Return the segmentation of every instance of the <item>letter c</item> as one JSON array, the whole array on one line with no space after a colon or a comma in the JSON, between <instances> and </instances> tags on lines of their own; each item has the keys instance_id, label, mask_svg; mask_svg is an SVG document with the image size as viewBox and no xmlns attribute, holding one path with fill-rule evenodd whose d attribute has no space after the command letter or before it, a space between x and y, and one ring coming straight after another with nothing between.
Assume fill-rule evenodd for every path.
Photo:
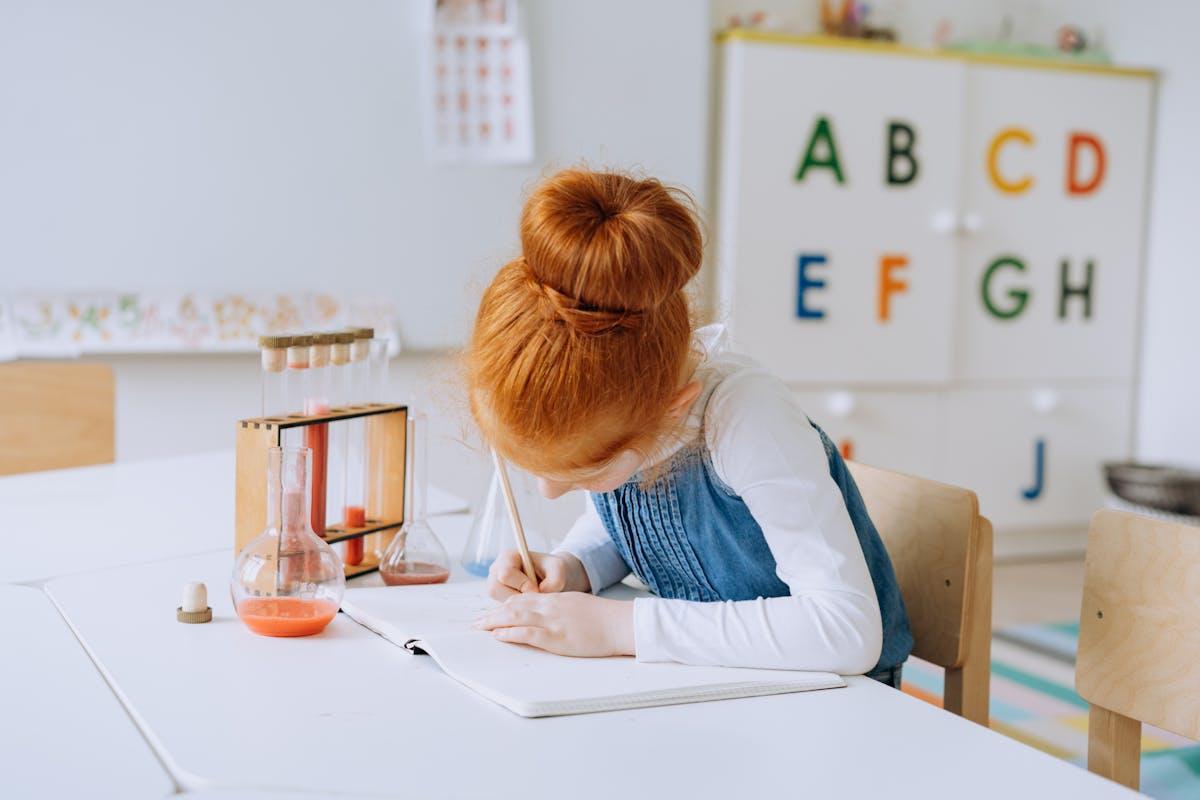
<instances>
[{"instance_id":1,"label":"letter c","mask_svg":"<svg viewBox=\"0 0 1200 800\"><path fill-rule=\"evenodd\" d=\"M994 185L1002 192L1010 194L1019 194L1027 191L1033 186L1033 176L1027 175L1015 180L1010 180L1001 175L998 164L1000 151L1011 139L1027 146L1033 146L1034 138L1028 130L1017 127L1011 127L1002 130L991 140L987 156L987 167L989 176Z\"/></svg>"}]
</instances>

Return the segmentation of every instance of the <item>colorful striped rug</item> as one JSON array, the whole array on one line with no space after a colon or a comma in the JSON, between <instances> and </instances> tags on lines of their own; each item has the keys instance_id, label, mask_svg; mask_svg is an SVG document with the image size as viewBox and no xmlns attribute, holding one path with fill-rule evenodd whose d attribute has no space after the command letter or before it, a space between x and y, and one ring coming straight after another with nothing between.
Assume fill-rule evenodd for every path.
<instances>
[{"instance_id":1,"label":"colorful striped rug","mask_svg":"<svg viewBox=\"0 0 1200 800\"><path fill-rule=\"evenodd\" d=\"M1086 762L1088 704L1074 692L1074 662L1078 633L1078 624L1059 624L1018 626L997 631L993 640L990 715L993 729L1047 753L1083 766ZM1143 727L1141 775L1141 791L1158 800L1200 799L1200 744L1148 725ZM940 707L942 686L942 669L912 658L904 665L903 691Z\"/></svg>"}]
</instances>

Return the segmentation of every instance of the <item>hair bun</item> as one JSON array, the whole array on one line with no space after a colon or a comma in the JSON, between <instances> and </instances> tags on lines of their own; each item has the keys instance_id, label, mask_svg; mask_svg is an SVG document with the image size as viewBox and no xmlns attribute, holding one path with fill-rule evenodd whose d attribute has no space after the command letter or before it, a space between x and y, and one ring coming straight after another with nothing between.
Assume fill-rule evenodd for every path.
<instances>
[{"instance_id":1,"label":"hair bun","mask_svg":"<svg viewBox=\"0 0 1200 800\"><path fill-rule=\"evenodd\" d=\"M616 173L568 170L557 173L537 187L525 204L520 226L525 268L538 290L547 293L548 302L566 307L569 316L572 302L588 311L611 315L618 323L612 327L628 327L644 312L653 312L698 273L702 257L702 238L691 200L683 193L652 179L637 179Z\"/></svg>"}]
</instances>

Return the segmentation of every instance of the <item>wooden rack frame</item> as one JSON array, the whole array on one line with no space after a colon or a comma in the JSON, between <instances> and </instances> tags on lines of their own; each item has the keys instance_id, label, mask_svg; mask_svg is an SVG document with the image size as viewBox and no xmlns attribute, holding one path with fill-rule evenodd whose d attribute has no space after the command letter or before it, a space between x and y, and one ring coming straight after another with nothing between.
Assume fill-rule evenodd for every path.
<instances>
[{"instance_id":1,"label":"wooden rack frame","mask_svg":"<svg viewBox=\"0 0 1200 800\"><path fill-rule=\"evenodd\" d=\"M236 507L235 553L264 531L266 523L268 448L281 446L286 430L359 418L364 418L367 456L366 507L367 526L347 529L335 525L317 533L330 543L376 534L383 537L379 549L384 548L403 523L405 507L405 479L408 411L405 405L380 404L331 410L327 414L245 419L238 422L236 452ZM373 552L365 552L363 564L344 567L347 579L379 569Z\"/></svg>"}]
</instances>

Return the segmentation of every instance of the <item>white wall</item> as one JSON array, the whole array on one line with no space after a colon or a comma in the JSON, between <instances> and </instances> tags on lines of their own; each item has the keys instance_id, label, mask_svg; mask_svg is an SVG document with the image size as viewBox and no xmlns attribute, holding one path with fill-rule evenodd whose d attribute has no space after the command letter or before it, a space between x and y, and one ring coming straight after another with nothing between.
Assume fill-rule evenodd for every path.
<instances>
[{"instance_id":1,"label":"white wall","mask_svg":"<svg viewBox=\"0 0 1200 800\"><path fill-rule=\"evenodd\" d=\"M4 289L70 288L265 290L286 286L388 298L399 307L399 328L409 348L447 347L462 342L472 314L472 290L513 254L520 195L549 166L578 162L633 164L703 194L706 81L708 55L706 6L693 0L523 0L533 68L536 157L531 164L487 167L431 165L426 155L421 87L425 0L3 0L0 9L0 261Z\"/></svg>"},{"instance_id":2,"label":"white wall","mask_svg":"<svg viewBox=\"0 0 1200 800\"><path fill-rule=\"evenodd\" d=\"M203 0L2 0L0 12L0 292L36 288L268 288L279 285L385 293L396 300L407 345L444 348L463 339L484 281L516 250L516 222L523 192L544 170L580 162L636 167L683 185L704 201L708 39L707 5L695 0L520 0L533 63L536 162L502 167L433 167L425 161L417 83L419 9L424 0ZM233 420L257 413L258 379L253 356L109 357L117 376L117 456L123 460L232 447ZM430 452L435 481L472 499L482 492L488 466L457 440L463 427L445 377L454 367L446 356L406 353L394 362L394 397L430 410L437 444ZM181 411L189 412L186 428L171 424ZM414 331L416 317L436 320Z\"/></svg>"},{"instance_id":3,"label":"white wall","mask_svg":"<svg viewBox=\"0 0 1200 800\"><path fill-rule=\"evenodd\" d=\"M914 43L928 42L941 14L955 18L957 30L993 31L1003 13L1029 11L1025 25L1049 36L1061 16L1079 20L1089 29L1100 29L1119 60L1162 68L1153 215L1151 219L1138 454L1145 458L1200 462L1200 416L1194 412L1200 395L1200 370L1194 344L1200 340L1200 315L1194 312L1195 297L1200 297L1200 272L1191 261L1200 250L1200 225L1196 225L1194 188L1200 178L1200 155L1191 144L1200 136L1200 50L1188 39L1200 26L1198 6L1165 0L1037 3L882 2L881 11L905 22L900 28ZM184 358L134 357L111 359L118 377L118 458L130 459L231 447L234 419L255 412L258 381L253 358L238 356L193 356ZM473 498L480 493L488 470L481 458L456 442L462 416L448 413L447 375L453 374L453 361L443 356L405 354L392 363L397 398L435 398L434 445L431 456L435 479ZM531 35L542 64L555 64L583 46L592 47L594 70L606 69L597 49L620 49L620 27L638 21L644 5L636 0L608 3L538 0L531 5ZM621 113L615 108L595 107L582 94L563 106L538 106L539 124L550 136L566 114L584 118ZM817 2L712 0L712 18L721 20L736 7L800 9L801 18L815 25ZM584 31L606 25L607 34L589 43L550 36L563 17L574 15ZM676 143L687 159L701 159L707 134L701 121L693 136ZM616 160L636 161L636 137L657 135L631 121L633 133L619 152L600 155ZM95 285L104 283L105 273L76 274L75 281ZM13 265L0 262L0 289L11 282ZM706 36L702 25L692 18L682 36ZM181 430L168 424L182 410L189 412L189 425ZM706 91L702 78L679 91ZM566 80L552 69L545 80ZM634 78L625 71L612 80L628 81ZM670 58L669 42L663 45L662 58Z\"/></svg>"},{"instance_id":4,"label":"white wall","mask_svg":"<svg viewBox=\"0 0 1200 800\"><path fill-rule=\"evenodd\" d=\"M1200 54L1193 34L1200 29L1200 4L1156 0L1152 2L1110 2L1104 5L1112 49L1124 60L1149 64L1161 70L1156 145L1147 256L1148 260L1138 417L1138 452L1142 459L1200 464L1200 314L1196 313L1200 290L1200 222L1198 193L1200 184Z\"/></svg>"}]
</instances>

